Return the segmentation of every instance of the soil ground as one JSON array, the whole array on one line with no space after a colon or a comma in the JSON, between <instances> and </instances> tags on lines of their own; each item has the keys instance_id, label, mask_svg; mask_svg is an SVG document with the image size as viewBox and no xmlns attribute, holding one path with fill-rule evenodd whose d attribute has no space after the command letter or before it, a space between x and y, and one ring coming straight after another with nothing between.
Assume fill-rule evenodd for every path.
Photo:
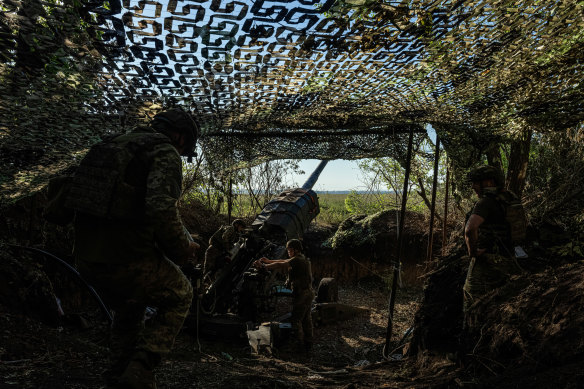
<instances>
[{"instance_id":1,"label":"soil ground","mask_svg":"<svg viewBox=\"0 0 584 389\"><path fill-rule=\"evenodd\" d=\"M339 302L366 308L367 312L346 321L315 328L315 346L311 354L299 354L284 350L275 350L274 355L251 355L245 341L226 343L218 340L198 339L189 331L184 331L178 336L174 349L158 370L158 388L309 388L332 387L361 388L394 387L413 387L402 361L385 361L382 356L387 324L387 291L378 284L342 286L339 291ZM100 375L107 365L107 324L98 320L92 320L93 325L86 329L80 328L79 323L68 322L57 328L46 326L25 316L12 313L0 305L0 330L2 334L0 349L0 387L25 389L82 388L100 388L104 386ZM392 345L396 344L411 325L421 298L421 290L417 288L401 289L397 295Z\"/></svg>"}]
</instances>

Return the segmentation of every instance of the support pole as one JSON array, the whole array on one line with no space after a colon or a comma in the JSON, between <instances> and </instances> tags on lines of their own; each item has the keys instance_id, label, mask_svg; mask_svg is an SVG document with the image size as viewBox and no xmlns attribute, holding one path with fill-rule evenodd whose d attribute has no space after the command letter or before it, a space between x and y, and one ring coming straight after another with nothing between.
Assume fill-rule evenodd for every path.
<instances>
[{"instance_id":1,"label":"support pole","mask_svg":"<svg viewBox=\"0 0 584 389\"><path fill-rule=\"evenodd\" d=\"M429 229L429 236L428 241L427 256L426 260L429 261L432 259L433 251L433 235L435 212L436 201L437 183L439 162L440 150L440 140L438 135L436 135L435 158L434 162L433 179L432 195L430 212L431 210Z\"/></svg>"},{"instance_id":2,"label":"support pole","mask_svg":"<svg viewBox=\"0 0 584 389\"><path fill-rule=\"evenodd\" d=\"M232 215L233 192L233 183L232 176L233 172L231 172L229 177L228 186L229 184L228 203L228 223L231 223Z\"/></svg>"},{"instance_id":3,"label":"support pole","mask_svg":"<svg viewBox=\"0 0 584 389\"><path fill-rule=\"evenodd\" d=\"M449 168L447 163L446 181L445 188L445 197L444 214L443 218L442 237L442 253L443 257L445 255L446 243L447 224L448 214L449 189L449 175L450 173Z\"/></svg>"},{"instance_id":4,"label":"support pole","mask_svg":"<svg viewBox=\"0 0 584 389\"><path fill-rule=\"evenodd\" d=\"M403 235L409 183L409 179L411 168L411 162L413 139L413 127L411 127L409 137L406 161L406 169L403 189L399 223L398 224L398 236L397 249L394 257L393 266L393 273L391 289L389 297L388 323L385 344L383 350L383 356L385 359L389 359L389 347L391 339L393 327L393 314L398 281L400 272L400 258L403 240Z\"/></svg>"}]
</instances>

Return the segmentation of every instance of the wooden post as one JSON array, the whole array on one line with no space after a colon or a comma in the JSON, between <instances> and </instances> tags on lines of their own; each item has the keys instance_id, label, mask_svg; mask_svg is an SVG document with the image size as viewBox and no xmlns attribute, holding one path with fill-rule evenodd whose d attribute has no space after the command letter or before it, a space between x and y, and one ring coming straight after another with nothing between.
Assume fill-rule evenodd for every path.
<instances>
[{"instance_id":1,"label":"wooden post","mask_svg":"<svg viewBox=\"0 0 584 389\"><path fill-rule=\"evenodd\" d=\"M440 140L438 135L436 135L435 158L434 163L432 196L431 203L431 213L430 218L429 233L427 253L427 257L426 260L429 261L432 259L433 249L433 233L435 210L436 200L437 184L438 170L439 164L440 144Z\"/></svg>"},{"instance_id":2,"label":"wooden post","mask_svg":"<svg viewBox=\"0 0 584 389\"><path fill-rule=\"evenodd\" d=\"M232 216L232 212L233 192L233 187L232 189L233 184L232 175L233 173L231 172L229 177L229 181L228 206L228 221L229 225L231 222Z\"/></svg>"},{"instance_id":3,"label":"wooden post","mask_svg":"<svg viewBox=\"0 0 584 389\"><path fill-rule=\"evenodd\" d=\"M445 255L446 245L447 222L448 216L448 212L449 190L449 172L450 174L449 168L447 163L446 181L445 194L444 217L443 216L442 238L442 253L443 257Z\"/></svg>"},{"instance_id":4,"label":"wooden post","mask_svg":"<svg viewBox=\"0 0 584 389\"><path fill-rule=\"evenodd\" d=\"M405 219L409 181L409 177L411 169L411 159L413 140L413 125L410 129L406 161L406 169L403 189L399 223L398 224L398 237L397 248L393 263L393 273L391 289L389 297L388 322L385 343L383 350L383 354L384 358L389 359L389 348L393 327L393 314L398 281L400 273L400 258L403 241L403 232L405 223Z\"/></svg>"}]
</instances>

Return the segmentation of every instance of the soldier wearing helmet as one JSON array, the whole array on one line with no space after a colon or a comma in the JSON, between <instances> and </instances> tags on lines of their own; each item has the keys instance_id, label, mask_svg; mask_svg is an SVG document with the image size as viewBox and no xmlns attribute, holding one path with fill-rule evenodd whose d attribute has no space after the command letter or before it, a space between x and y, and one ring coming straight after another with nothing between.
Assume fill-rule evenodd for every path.
<instances>
[{"instance_id":1,"label":"soldier wearing helmet","mask_svg":"<svg viewBox=\"0 0 584 389\"><path fill-rule=\"evenodd\" d=\"M503 187L504 182L502 172L497 168L490 166L481 166L472 170L468 175L468 179L479 199L474 205L472 210L467 216L464 233L467 250L470 261L466 279L463 290L464 300L465 324L468 324L466 315L470 306L486 293L506 283L512 274L518 274L521 270L514 258L510 227L505 217L505 207L502 199L511 196L511 192L505 191Z\"/></svg>"},{"instance_id":2,"label":"soldier wearing helmet","mask_svg":"<svg viewBox=\"0 0 584 389\"><path fill-rule=\"evenodd\" d=\"M177 108L173 108L155 115L151 124L157 131L166 135L171 139L174 145L181 156L186 156L190 162L195 154L194 149L198 138L200 134L200 129L196 121L194 121L191 115L182 110Z\"/></svg>"},{"instance_id":3,"label":"soldier wearing helmet","mask_svg":"<svg viewBox=\"0 0 584 389\"><path fill-rule=\"evenodd\" d=\"M231 224L222 226L213 234L209 240L209 245L205 253L205 257L203 270L203 274L211 280L214 280L215 276L227 263L231 261L231 250L241 234L242 234L246 227L246 223L240 219L235 219Z\"/></svg>"},{"instance_id":4,"label":"soldier wearing helmet","mask_svg":"<svg viewBox=\"0 0 584 389\"><path fill-rule=\"evenodd\" d=\"M483 187L487 188L488 187L502 189L504 185L504 180L502 172L498 168L488 165L484 165L473 169L468 173L467 178L469 182L473 184L473 188L475 192Z\"/></svg>"},{"instance_id":5,"label":"soldier wearing helmet","mask_svg":"<svg viewBox=\"0 0 584 389\"><path fill-rule=\"evenodd\" d=\"M96 288L115 312L111 339L112 365L105 375L110 387L155 388L154 369L163 355L169 352L191 305L193 294L192 286L179 267L193 258L198 245L193 242L178 213L177 204L182 188L182 162L180 156L192 156L198 133L198 127L189 113L179 109L171 109L155 116L149 126L140 126L126 134L111 137L93 146L82 161L75 174L66 205L75 211L75 229L76 239L74 253L80 271ZM145 307L157 308L156 319L144 326Z\"/></svg>"},{"instance_id":6,"label":"soldier wearing helmet","mask_svg":"<svg viewBox=\"0 0 584 389\"><path fill-rule=\"evenodd\" d=\"M270 270L288 270L288 279L292 289L293 299L293 304L291 318L292 329L296 342L296 346L302 348L307 352L312 349L313 341L313 329L311 313L312 302L315 296L312 287L312 279L311 264L309 260L304 256L302 244L298 239L292 239L287 242L286 248L289 258L278 260L271 260L265 257L261 258L254 263L256 267L264 268Z\"/></svg>"}]
</instances>

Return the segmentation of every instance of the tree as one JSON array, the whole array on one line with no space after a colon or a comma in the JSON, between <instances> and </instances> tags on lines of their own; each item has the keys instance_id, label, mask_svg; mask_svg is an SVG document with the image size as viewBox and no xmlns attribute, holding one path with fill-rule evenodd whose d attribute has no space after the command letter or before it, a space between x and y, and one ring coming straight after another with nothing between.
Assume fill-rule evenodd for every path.
<instances>
[{"instance_id":1,"label":"tree","mask_svg":"<svg viewBox=\"0 0 584 389\"><path fill-rule=\"evenodd\" d=\"M371 189L379 186L379 181L383 183L388 190L396 195L396 203L391 205L397 208L401 202L401 193L403 189L403 183L405 176L405 161L400 160L389 157L384 158L366 159L360 162L359 166L365 174L367 187ZM432 143L427 139L415 146L411 164L409 191L415 190L420 199L429 211L431 208L431 202L428 196L428 192L427 188L431 188L433 179L432 174L433 170L434 148ZM441 157L442 162L440 165L439 176L445 176L445 156L442 152ZM435 217L439 222L443 219L435 212ZM409 205L418 209L415 200L411 199L414 203Z\"/></svg>"},{"instance_id":2,"label":"tree","mask_svg":"<svg viewBox=\"0 0 584 389\"><path fill-rule=\"evenodd\" d=\"M531 139L533 134L532 129L525 129L518 138L513 140L510 147L509 163L506 178L506 187L521 197L526 183L527 172L529 160Z\"/></svg>"},{"instance_id":3,"label":"tree","mask_svg":"<svg viewBox=\"0 0 584 389\"><path fill-rule=\"evenodd\" d=\"M287 177L291 171L299 172L298 161L292 160L267 161L254 166L230 167L226 164L222 170L215 166L210 166L202 153L198 153L199 157L196 158L193 164L184 164L183 190L185 201L191 198L195 198L217 214L225 212L244 217L253 217L262 210L266 203L286 188L289 184Z\"/></svg>"}]
</instances>

